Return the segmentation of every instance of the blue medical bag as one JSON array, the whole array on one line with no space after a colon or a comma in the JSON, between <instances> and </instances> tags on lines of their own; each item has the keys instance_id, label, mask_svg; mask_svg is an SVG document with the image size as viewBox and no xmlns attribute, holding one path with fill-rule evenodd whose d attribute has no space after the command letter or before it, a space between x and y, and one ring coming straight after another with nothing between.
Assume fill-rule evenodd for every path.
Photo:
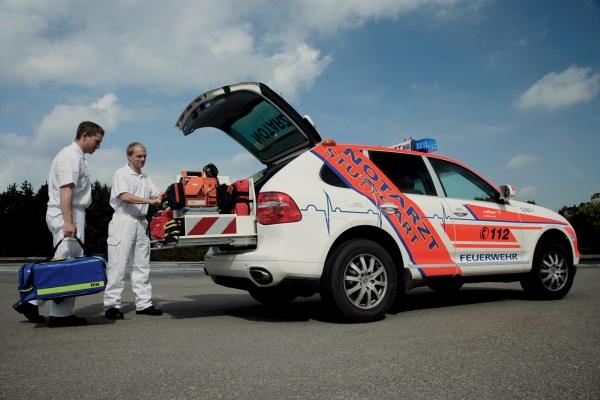
<instances>
[{"instance_id":1,"label":"blue medical bag","mask_svg":"<svg viewBox=\"0 0 600 400\"><path fill-rule=\"evenodd\" d=\"M29 263L22 266L19 271L19 289L21 302L39 299L43 300L86 295L97 293L105 290L107 280L105 260L99 256L84 256L71 259L50 260L42 263ZM55 247L54 252L59 247L60 241ZM83 243L77 238L80 245L84 247Z\"/></svg>"}]
</instances>

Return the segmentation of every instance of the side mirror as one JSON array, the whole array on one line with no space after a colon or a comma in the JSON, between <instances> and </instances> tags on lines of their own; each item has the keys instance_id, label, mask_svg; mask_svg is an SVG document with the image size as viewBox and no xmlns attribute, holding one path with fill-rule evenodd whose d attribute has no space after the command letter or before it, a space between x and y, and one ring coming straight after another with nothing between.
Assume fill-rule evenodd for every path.
<instances>
[{"instance_id":1,"label":"side mirror","mask_svg":"<svg viewBox=\"0 0 600 400\"><path fill-rule=\"evenodd\" d=\"M501 185L499 186L500 194L500 199L506 201L504 202L509 202L516 194L516 189L514 186L510 185Z\"/></svg>"}]
</instances>

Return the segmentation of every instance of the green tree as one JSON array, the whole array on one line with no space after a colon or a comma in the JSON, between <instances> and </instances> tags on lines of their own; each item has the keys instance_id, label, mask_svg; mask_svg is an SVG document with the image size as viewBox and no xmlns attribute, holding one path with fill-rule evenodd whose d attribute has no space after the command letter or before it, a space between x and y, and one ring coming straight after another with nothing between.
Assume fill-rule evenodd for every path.
<instances>
[{"instance_id":1,"label":"green tree","mask_svg":"<svg viewBox=\"0 0 600 400\"><path fill-rule=\"evenodd\" d=\"M582 203L578 206L564 207L559 211L571 224L575 230L577 235L579 247L582 253L596 253L600 252L600 202L590 202L588 203Z\"/></svg>"},{"instance_id":2,"label":"green tree","mask_svg":"<svg viewBox=\"0 0 600 400\"><path fill-rule=\"evenodd\" d=\"M96 180L92 185L92 202L86 213L86 223L85 242L88 252L93 253L106 255L107 249L108 226L114 212L109 203L110 197L110 188L106 184L102 184Z\"/></svg>"},{"instance_id":3,"label":"green tree","mask_svg":"<svg viewBox=\"0 0 600 400\"><path fill-rule=\"evenodd\" d=\"M33 205L31 210L32 214L32 225L34 229L31 233L33 240L36 244L36 248L35 255L46 256L50 255L52 248L52 236L47 227L46 220L46 211L48 200L48 186L45 182L38 190L34 197Z\"/></svg>"},{"instance_id":4,"label":"green tree","mask_svg":"<svg viewBox=\"0 0 600 400\"><path fill-rule=\"evenodd\" d=\"M7 190L0 194L0 222L3 229L0 232L0 256L42 256L50 254L48 240L50 236L45 223L45 209L47 201L41 190L34 194L33 186L25 180L19 187L14 183L8 186Z\"/></svg>"},{"instance_id":5,"label":"green tree","mask_svg":"<svg viewBox=\"0 0 600 400\"><path fill-rule=\"evenodd\" d=\"M48 256L52 251L52 237L47 227L45 218L48 199L48 184L43 184L36 193L33 187L29 182L25 181L19 186L15 183L8 186L6 190L0 194L0 226L4 229L0 229L0 257ZM92 205L87 209L86 218L86 245L88 252L106 254L106 242L109 222L113 211L109 204L110 188L97 181L92 184Z\"/></svg>"}]
</instances>

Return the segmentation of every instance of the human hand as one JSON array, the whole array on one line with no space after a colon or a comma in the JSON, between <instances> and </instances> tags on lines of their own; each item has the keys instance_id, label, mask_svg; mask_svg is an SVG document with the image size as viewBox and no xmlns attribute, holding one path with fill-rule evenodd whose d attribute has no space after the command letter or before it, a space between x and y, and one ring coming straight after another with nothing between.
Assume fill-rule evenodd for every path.
<instances>
[{"instance_id":1,"label":"human hand","mask_svg":"<svg viewBox=\"0 0 600 400\"><path fill-rule=\"evenodd\" d=\"M64 237L75 237L77 233L77 228L75 224L71 222L65 222L63 227L63 231Z\"/></svg>"},{"instance_id":2,"label":"human hand","mask_svg":"<svg viewBox=\"0 0 600 400\"><path fill-rule=\"evenodd\" d=\"M159 198L152 198L151 200L150 198L150 203L148 204L153 205L160 206L162 204L162 200Z\"/></svg>"}]
</instances>

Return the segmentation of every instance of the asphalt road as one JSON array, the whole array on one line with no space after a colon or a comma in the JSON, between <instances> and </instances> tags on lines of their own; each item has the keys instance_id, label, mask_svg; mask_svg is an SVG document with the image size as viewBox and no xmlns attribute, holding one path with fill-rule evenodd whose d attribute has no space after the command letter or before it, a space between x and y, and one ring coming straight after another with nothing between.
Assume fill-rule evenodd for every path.
<instances>
[{"instance_id":1,"label":"asphalt road","mask_svg":"<svg viewBox=\"0 0 600 400\"><path fill-rule=\"evenodd\" d=\"M338 323L323 308L317 296L295 302L286 310L272 311L258 304L245 293L216 286L195 264L177 268L155 264L152 280L156 302L166 313L160 317L135 315L130 288L125 288L126 320L114 322L103 319L100 294L77 299L77 313L88 318L91 325L74 328L50 328L25 322L10 306L16 297L15 273L7 266L0 268L0 361L0 398L5 399L285 399L289 398L334 399L600 399L600 266L586 266L579 269L573 289L564 300L551 302L532 301L525 298L518 284L480 284L467 286L457 294L444 297L423 288L414 290L383 320L375 323L350 325Z\"/></svg>"}]
</instances>

